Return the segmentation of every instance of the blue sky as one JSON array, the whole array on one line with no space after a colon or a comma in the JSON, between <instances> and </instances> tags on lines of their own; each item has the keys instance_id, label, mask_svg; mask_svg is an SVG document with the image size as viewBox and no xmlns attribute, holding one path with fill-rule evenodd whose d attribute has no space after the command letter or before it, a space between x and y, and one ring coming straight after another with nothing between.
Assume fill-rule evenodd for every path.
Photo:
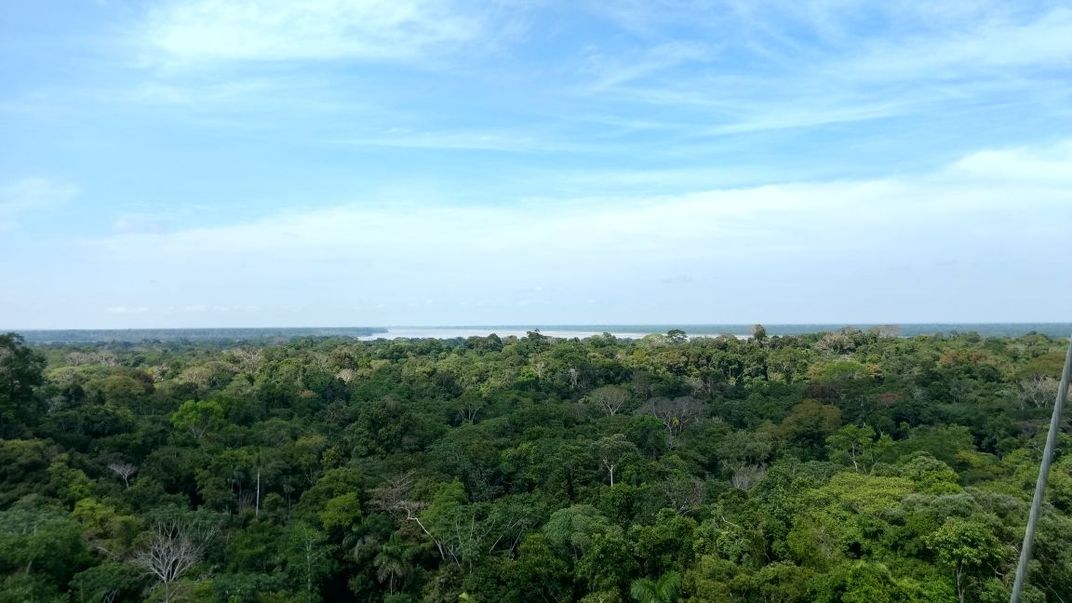
<instances>
[{"instance_id":1,"label":"blue sky","mask_svg":"<svg viewBox=\"0 0 1072 603\"><path fill-rule=\"evenodd\" d=\"M620 323L1067 321L1072 288L1068 273L1072 218L1072 2L651 1L251 0L187 0L67 2L0 0L0 328Z\"/></svg>"}]
</instances>

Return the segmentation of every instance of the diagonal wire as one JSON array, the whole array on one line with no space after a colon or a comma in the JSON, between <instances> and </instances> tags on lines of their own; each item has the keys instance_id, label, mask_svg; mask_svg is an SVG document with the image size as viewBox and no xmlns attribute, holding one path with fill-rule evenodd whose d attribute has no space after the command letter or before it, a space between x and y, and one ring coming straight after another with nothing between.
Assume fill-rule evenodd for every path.
<instances>
[{"instance_id":1,"label":"diagonal wire","mask_svg":"<svg viewBox=\"0 0 1072 603\"><path fill-rule=\"evenodd\" d=\"M1057 434L1060 429L1061 416L1064 403L1067 398L1070 375L1072 371L1072 339L1071 337L1066 357L1044 450L1023 543L1015 577L1010 603L1019 603L1026 578L1028 562L1030 561L1036 528L1047 483Z\"/></svg>"}]
</instances>

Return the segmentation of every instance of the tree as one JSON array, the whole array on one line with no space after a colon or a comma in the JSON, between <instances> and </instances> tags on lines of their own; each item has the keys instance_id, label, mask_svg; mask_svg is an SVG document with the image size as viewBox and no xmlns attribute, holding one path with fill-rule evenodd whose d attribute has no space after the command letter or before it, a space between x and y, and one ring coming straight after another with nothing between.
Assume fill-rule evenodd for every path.
<instances>
[{"instance_id":1,"label":"tree","mask_svg":"<svg viewBox=\"0 0 1072 603\"><path fill-rule=\"evenodd\" d=\"M672 571L666 573L656 580L648 578L642 578L634 581L631 586L630 593L633 599L640 603L672 603L676 601L680 593L681 577L677 572Z\"/></svg>"},{"instance_id":2,"label":"tree","mask_svg":"<svg viewBox=\"0 0 1072 603\"><path fill-rule=\"evenodd\" d=\"M648 401L647 410L663 424L671 438L680 433L701 415L703 408L702 402L690 396L682 396L674 398L655 398Z\"/></svg>"},{"instance_id":3,"label":"tree","mask_svg":"<svg viewBox=\"0 0 1072 603\"><path fill-rule=\"evenodd\" d=\"M464 489L459 481L454 481L440 486L430 504L416 500L411 496L414 486L412 473L397 478L379 490L378 504L384 509L402 517L404 521L413 523L434 545L442 561L461 567L464 563L473 564L473 557L481 553L477 544L487 525L478 526L476 516L472 509L467 508Z\"/></svg>"},{"instance_id":4,"label":"tree","mask_svg":"<svg viewBox=\"0 0 1072 603\"><path fill-rule=\"evenodd\" d=\"M905 601L930 600L945 600L945 597L919 597L899 583L885 564L866 561L854 561L839 565L826 575L826 581L815 591L815 601L823 603L899 603Z\"/></svg>"},{"instance_id":5,"label":"tree","mask_svg":"<svg viewBox=\"0 0 1072 603\"><path fill-rule=\"evenodd\" d=\"M876 334L880 337L892 338L900 335L901 329L899 325L893 324L878 325L875 329Z\"/></svg>"},{"instance_id":6,"label":"tree","mask_svg":"<svg viewBox=\"0 0 1072 603\"><path fill-rule=\"evenodd\" d=\"M0 438L11 432L13 422L32 420L40 410L34 399L34 388L43 383L43 372L46 362L45 357L32 349L25 346L22 336L15 333L0 334Z\"/></svg>"},{"instance_id":7,"label":"tree","mask_svg":"<svg viewBox=\"0 0 1072 603\"><path fill-rule=\"evenodd\" d=\"M288 573L297 581L302 584L307 603L320 599L314 593L324 575L328 574L330 567L329 548L325 545L323 534L308 524L299 521L291 524L286 535L286 552Z\"/></svg>"},{"instance_id":8,"label":"tree","mask_svg":"<svg viewBox=\"0 0 1072 603\"><path fill-rule=\"evenodd\" d=\"M144 583L145 579L139 569L128 564L114 561L108 561L79 573L73 578L71 591L78 593L78 601L97 601L105 603L111 603L117 600L135 600L138 592Z\"/></svg>"},{"instance_id":9,"label":"tree","mask_svg":"<svg viewBox=\"0 0 1072 603\"><path fill-rule=\"evenodd\" d=\"M1023 392L1023 399L1033 407L1040 408L1044 408L1054 403L1057 397L1059 384L1058 379L1048 376L1037 375L1031 378L1023 380L1020 385Z\"/></svg>"},{"instance_id":10,"label":"tree","mask_svg":"<svg viewBox=\"0 0 1072 603\"><path fill-rule=\"evenodd\" d=\"M190 518L188 519L169 519L158 521L153 528L147 544L133 556L132 563L154 577L164 590L163 601L169 603L174 599L174 584L201 560L205 549L218 530L216 523Z\"/></svg>"},{"instance_id":11,"label":"tree","mask_svg":"<svg viewBox=\"0 0 1072 603\"><path fill-rule=\"evenodd\" d=\"M639 454L638 448L622 434L614 434L596 441L593 445L593 451L601 467L608 473L609 485L614 487L615 479L615 470L626 456L630 454Z\"/></svg>"},{"instance_id":12,"label":"tree","mask_svg":"<svg viewBox=\"0 0 1072 603\"><path fill-rule=\"evenodd\" d=\"M597 388L588 394L588 400L594 405L602 410L609 416L615 416L630 399L629 391L624 387L616 385L608 385Z\"/></svg>"},{"instance_id":13,"label":"tree","mask_svg":"<svg viewBox=\"0 0 1072 603\"><path fill-rule=\"evenodd\" d=\"M678 514L676 509L663 508L657 512L654 521L649 525L633 525L629 531L629 538L634 544L634 549L648 575L654 575L691 565L694 553L693 544L697 523L691 518Z\"/></svg>"},{"instance_id":14,"label":"tree","mask_svg":"<svg viewBox=\"0 0 1072 603\"><path fill-rule=\"evenodd\" d=\"M551 602L564 602L572 600L573 579L566 557L552 547L542 532L535 532L525 536L518 547L517 572L516 578L521 591L534 600L541 600Z\"/></svg>"},{"instance_id":15,"label":"tree","mask_svg":"<svg viewBox=\"0 0 1072 603\"><path fill-rule=\"evenodd\" d=\"M388 584L388 592L393 595L397 584L402 582L411 569L411 560L417 551L405 543L398 532L394 532L386 543L382 545L379 552L372 562L376 568L377 578L382 584L385 580Z\"/></svg>"},{"instance_id":16,"label":"tree","mask_svg":"<svg viewBox=\"0 0 1072 603\"><path fill-rule=\"evenodd\" d=\"M570 389L577 389L579 383L580 371L574 367L569 367L567 370L567 374L570 384Z\"/></svg>"},{"instance_id":17,"label":"tree","mask_svg":"<svg viewBox=\"0 0 1072 603\"><path fill-rule=\"evenodd\" d=\"M456 402L458 409L458 414L462 421L468 424L473 424L476 420L477 415L486 405L486 401L478 394L474 392L465 392Z\"/></svg>"},{"instance_id":18,"label":"tree","mask_svg":"<svg viewBox=\"0 0 1072 603\"><path fill-rule=\"evenodd\" d=\"M666 335L666 340L668 343L677 345L687 343L688 339L686 332L680 329L670 329Z\"/></svg>"},{"instance_id":19,"label":"tree","mask_svg":"<svg viewBox=\"0 0 1072 603\"><path fill-rule=\"evenodd\" d=\"M197 440L203 438L209 430L217 426L222 422L224 415L223 407L216 401L200 401L188 400L182 404L178 410L171 415L171 422L176 428L188 430Z\"/></svg>"},{"instance_id":20,"label":"tree","mask_svg":"<svg viewBox=\"0 0 1072 603\"><path fill-rule=\"evenodd\" d=\"M951 517L936 531L926 538L926 544L937 556L939 562L952 570L959 603L965 603L968 590L967 577L975 570L995 565L1001 562L1010 552L994 535L989 527L977 519L964 519Z\"/></svg>"},{"instance_id":21,"label":"tree","mask_svg":"<svg viewBox=\"0 0 1072 603\"><path fill-rule=\"evenodd\" d=\"M780 347L769 350L768 358L768 369L779 375L787 383L794 383L798 377L806 371L808 364L808 353L804 350L794 347Z\"/></svg>"},{"instance_id":22,"label":"tree","mask_svg":"<svg viewBox=\"0 0 1072 603\"><path fill-rule=\"evenodd\" d=\"M752 326L751 332L753 340L758 343L762 343L766 341L768 337L765 327L761 324L758 323Z\"/></svg>"},{"instance_id":23,"label":"tree","mask_svg":"<svg viewBox=\"0 0 1072 603\"><path fill-rule=\"evenodd\" d=\"M8 510L0 511L0 576L17 573L47 581L63 589L72 576L87 565L89 560L79 524L62 511L51 507L35 508L16 507ZM0 590L0 600L4 591Z\"/></svg>"},{"instance_id":24,"label":"tree","mask_svg":"<svg viewBox=\"0 0 1072 603\"><path fill-rule=\"evenodd\" d=\"M763 478L766 473L766 469L764 466L751 464L737 466L731 478L731 484L735 488L746 491L750 489Z\"/></svg>"},{"instance_id":25,"label":"tree","mask_svg":"<svg viewBox=\"0 0 1072 603\"><path fill-rule=\"evenodd\" d=\"M575 574L586 582L590 591L606 590L616 593L628 586L630 581L639 571L639 567L630 550L631 546L621 529L611 529L606 532L595 536L590 546L581 558L576 561Z\"/></svg>"},{"instance_id":26,"label":"tree","mask_svg":"<svg viewBox=\"0 0 1072 603\"><path fill-rule=\"evenodd\" d=\"M876 460L875 430L866 424L862 427L854 424L849 424L842 427L835 433L827 437L828 456L831 460L850 463L857 472L866 471Z\"/></svg>"},{"instance_id":27,"label":"tree","mask_svg":"<svg viewBox=\"0 0 1072 603\"><path fill-rule=\"evenodd\" d=\"M129 478L133 476L138 470L136 466L128 463L118 462L108 464L109 469L123 480L126 487L129 488Z\"/></svg>"},{"instance_id":28,"label":"tree","mask_svg":"<svg viewBox=\"0 0 1072 603\"><path fill-rule=\"evenodd\" d=\"M609 520L590 505L574 505L554 512L543 527L542 531L548 544L558 553L574 560L581 558L593 544L597 536L604 534L613 529Z\"/></svg>"},{"instance_id":29,"label":"tree","mask_svg":"<svg viewBox=\"0 0 1072 603\"><path fill-rule=\"evenodd\" d=\"M779 426L779 432L791 444L796 446L805 454L809 456L817 456L821 455L826 438L838 429L841 421L841 411L835 406L822 404L815 400L806 399L793 407Z\"/></svg>"}]
</instances>

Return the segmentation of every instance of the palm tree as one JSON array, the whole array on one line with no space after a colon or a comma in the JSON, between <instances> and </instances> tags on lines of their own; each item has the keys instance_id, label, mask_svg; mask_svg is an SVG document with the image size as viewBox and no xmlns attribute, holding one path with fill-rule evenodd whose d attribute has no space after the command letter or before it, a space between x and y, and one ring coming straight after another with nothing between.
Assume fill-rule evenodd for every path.
<instances>
[{"instance_id":1,"label":"palm tree","mask_svg":"<svg viewBox=\"0 0 1072 603\"><path fill-rule=\"evenodd\" d=\"M631 584L630 594L639 603L673 603L678 599L681 582L681 575L672 571L663 575L657 580L646 578L636 580Z\"/></svg>"},{"instance_id":2,"label":"palm tree","mask_svg":"<svg viewBox=\"0 0 1072 603\"><path fill-rule=\"evenodd\" d=\"M383 544L379 552L372 562L377 569L377 579L382 583L388 581L389 593L394 594L396 582L404 578L409 571L409 563L414 553L413 549L403 542L397 531L390 536L387 542Z\"/></svg>"}]
</instances>

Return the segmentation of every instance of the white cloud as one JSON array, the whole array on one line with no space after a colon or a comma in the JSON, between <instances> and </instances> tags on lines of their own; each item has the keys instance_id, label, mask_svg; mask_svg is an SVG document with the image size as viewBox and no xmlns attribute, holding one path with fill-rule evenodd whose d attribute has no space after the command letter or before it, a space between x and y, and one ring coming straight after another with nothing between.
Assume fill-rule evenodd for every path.
<instances>
[{"instance_id":1,"label":"white cloud","mask_svg":"<svg viewBox=\"0 0 1072 603\"><path fill-rule=\"evenodd\" d=\"M355 303L387 302L387 309L367 310L396 325L416 320L483 322L521 317L505 308L525 307L550 319L566 320L585 298L609 299L605 320L654 319L634 314L645 299L680 313L660 320L700 319L697 308L707 304L777 308L785 320L851 320L836 309L853 307L857 321L868 318L845 289L891 296L874 302L871 319L906 319L892 315L894 301L926 309L925 296L940 293L951 299L983 294L1009 278L1031 279L1034 271L977 270L980 256L1046 265L1052 243L1072 220L1072 196L1066 182L1034 175L1072 172L1069 142L1048 148L982 151L931 173L879 179L795 183L709 190L677 195L570 199L536 199L500 205L420 204L346 205L271 215L249 222L155 234L116 234L87 251L132 279L159 279L170 302L183 304L188 291L212 291L218 296L210 303L192 302L184 311L220 310L255 302L269 315L280 306L352 308ZM777 283L798 290L779 301L757 296ZM791 314L798 296L823 316ZM671 296L685 281L693 292L684 299ZM614 314L614 303L628 303L633 314ZM748 291L731 287L743 279L750 283ZM825 299L826 287L841 300ZM917 314L916 319L941 318Z\"/></svg>"},{"instance_id":2,"label":"white cloud","mask_svg":"<svg viewBox=\"0 0 1072 603\"><path fill-rule=\"evenodd\" d=\"M139 314L143 314L149 312L151 308L144 306L131 306L119 305L117 306L110 306L104 309L106 313L116 315Z\"/></svg>"},{"instance_id":3,"label":"white cloud","mask_svg":"<svg viewBox=\"0 0 1072 603\"><path fill-rule=\"evenodd\" d=\"M229 61L271 61L357 59L361 60L410 59L467 42L480 35L484 26L479 18L462 12L445 0L317 0L298 2L287 0L172 0L154 9L140 38L143 43L167 60L182 63Z\"/></svg>"},{"instance_id":4,"label":"white cloud","mask_svg":"<svg viewBox=\"0 0 1072 603\"><path fill-rule=\"evenodd\" d=\"M970 154L954 163L950 168L951 173L987 180L1006 180L1072 186L1072 141L1064 141L1048 146L985 150Z\"/></svg>"},{"instance_id":5,"label":"white cloud","mask_svg":"<svg viewBox=\"0 0 1072 603\"><path fill-rule=\"evenodd\" d=\"M159 215L147 213L126 213L119 216L113 224L113 231L120 233L150 233L163 232L168 222Z\"/></svg>"},{"instance_id":6,"label":"white cloud","mask_svg":"<svg viewBox=\"0 0 1072 603\"><path fill-rule=\"evenodd\" d=\"M57 182L41 178L27 178L0 187L0 230L10 230L21 216L34 212L49 209L68 202L75 198L79 190L74 186L68 183Z\"/></svg>"}]
</instances>

